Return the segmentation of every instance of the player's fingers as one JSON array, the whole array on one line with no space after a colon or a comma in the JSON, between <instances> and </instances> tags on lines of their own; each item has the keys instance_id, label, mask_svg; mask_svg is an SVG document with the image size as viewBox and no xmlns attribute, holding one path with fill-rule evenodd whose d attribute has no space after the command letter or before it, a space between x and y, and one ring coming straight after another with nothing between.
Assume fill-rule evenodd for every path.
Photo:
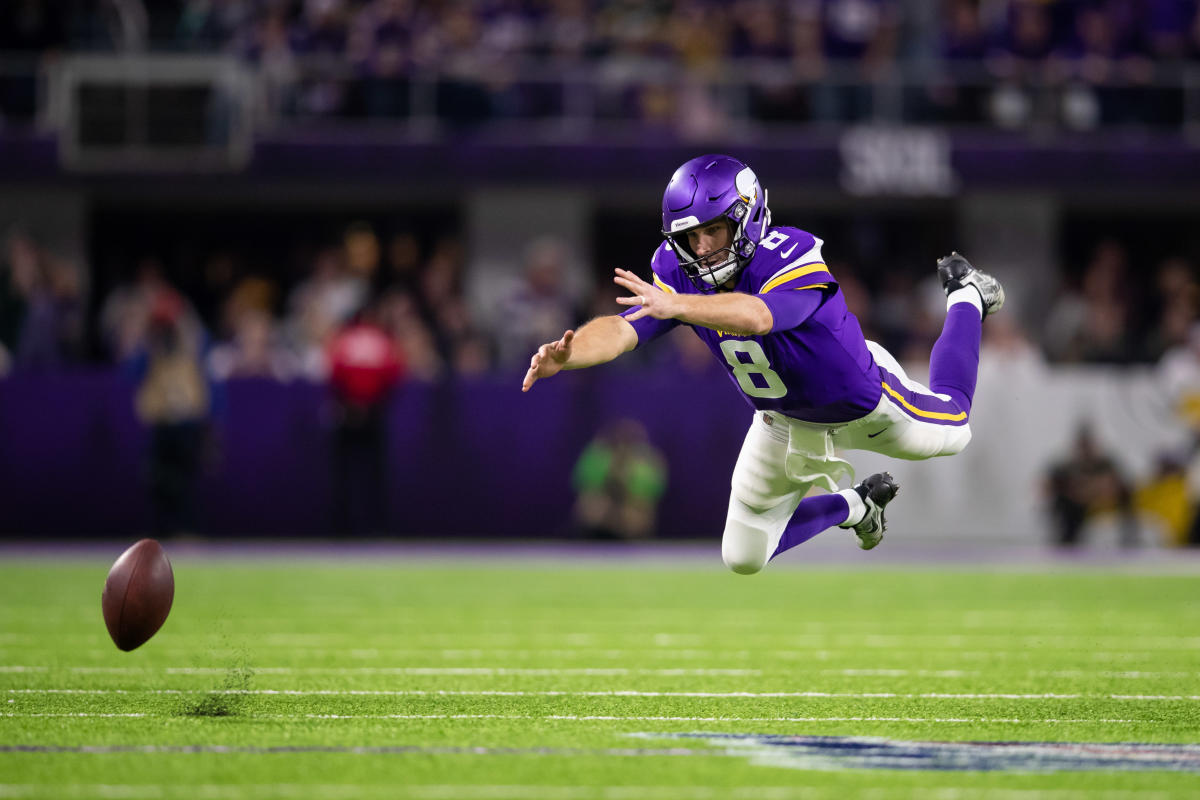
<instances>
[{"instance_id":1,"label":"player's fingers","mask_svg":"<svg viewBox=\"0 0 1200 800\"><path fill-rule=\"evenodd\" d=\"M634 296L632 297L620 297L616 298L616 303L623 305L630 306L643 305L643 298L639 296Z\"/></svg>"},{"instance_id":2,"label":"player's fingers","mask_svg":"<svg viewBox=\"0 0 1200 800\"><path fill-rule=\"evenodd\" d=\"M652 289L653 287L651 283L643 279L639 276L631 272L625 271L625 277L638 293L642 293Z\"/></svg>"},{"instance_id":3,"label":"player's fingers","mask_svg":"<svg viewBox=\"0 0 1200 800\"><path fill-rule=\"evenodd\" d=\"M644 305L636 311L624 317L628 321L635 321L649 314L649 310Z\"/></svg>"},{"instance_id":4,"label":"player's fingers","mask_svg":"<svg viewBox=\"0 0 1200 800\"><path fill-rule=\"evenodd\" d=\"M523 392L527 392L537 379L535 367L531 367L527 372L523 380L521 391Z\"/></svg>"},{"instance_id":5,"label":"player's fingers","mask_svg":"<svg viewBox=\"0 0 1200 800\"><path fill-rule=\"evenodd\" d=\"M618 283L631 283L637 285L641 285L645 286L650 285L634 272L627 270L618 270L613 273L612 279Z\"/></svg>"}]
</instances>

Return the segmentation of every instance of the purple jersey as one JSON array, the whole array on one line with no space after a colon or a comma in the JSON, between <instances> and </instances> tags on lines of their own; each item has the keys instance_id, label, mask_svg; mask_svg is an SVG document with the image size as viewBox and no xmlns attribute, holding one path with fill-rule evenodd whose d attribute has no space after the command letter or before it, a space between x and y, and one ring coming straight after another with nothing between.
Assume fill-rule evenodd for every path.
<instances>
[{"instance_id":1,"label":"purple jersey","mask_svg":"<svg viewBox=\"0 0 1200 800\"><path fill-rule=\"evenodd\" d=\"M691 326L728 371L731 380L754 408L778 411L794 418L819 423L843 422L859 418L875 410L882 392L880 373L866 345L858 320L847 308L842 293L821 257L821 241L805 231L788 227L770 227L760 242L750 262L738 275L735 291L758 296L770 307L776 324L767 335L736 335L700 326ZM665 242L652 257L653 282L663 291L695 295L700 292L683 273L672 250ZM640 346L680 324L678 320L659 320L646 317L631 323L637 332Z\"/></svg>"}]
</instances>

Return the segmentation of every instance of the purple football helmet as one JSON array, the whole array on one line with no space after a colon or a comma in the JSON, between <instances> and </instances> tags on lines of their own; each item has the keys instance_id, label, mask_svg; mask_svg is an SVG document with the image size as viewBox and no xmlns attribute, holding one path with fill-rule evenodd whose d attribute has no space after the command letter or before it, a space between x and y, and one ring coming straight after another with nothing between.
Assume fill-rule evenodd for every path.
<instances>
[{"instance_id":1,"label":"purple football helmet","mask_svg":"<svg viewBox=\"0 0 1200 800\"><path fill-rule=\"evenodd\" d=\"M712 292L738 274L749 262L771 221L766 195L753 171L741 161L725 155L709 154L692 159L677 168L664 193L662 208L664 236L678 258L683 271L701 292ZM728 220L732 236L730 247L698 258L688 243L687 232L723 217Z\"/></svg>"}]
</instances>

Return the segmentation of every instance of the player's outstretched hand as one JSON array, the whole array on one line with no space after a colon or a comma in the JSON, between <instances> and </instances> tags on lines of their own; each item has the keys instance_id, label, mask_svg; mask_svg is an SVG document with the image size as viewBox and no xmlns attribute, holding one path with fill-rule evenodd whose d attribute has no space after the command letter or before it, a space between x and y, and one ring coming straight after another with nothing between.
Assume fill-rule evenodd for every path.
<instances>
[{"instance_id":1,"label":"player's outstretched hand","mask_svg":"<svg viewBox=\"0 0 1200 800\"><path fill-rule=\"evenodd\" d=\"M531 358L531 364L525 376L522 386L522 391L527 392L538 379L551 377L561 371L571 355L572 343L575 334L573 330L567 330L561 338L555 342L543 344Z\"/></svg>"},{"instance_id":2,"label":"player's outstretched hand","mask_svg":"<svg viewBox=\"0 0 1200 800\"><path fill-rule=\"evenodd\" d=\"M627 306L642 306L636 311L624 318L628 321L633 321L648 316L658 319L669 319L674 317L677 313L673 297L630 271L618 268L615 271L614 282L632 293L632 296L616 298L616 303Z\"/></svg>"}]
</instances>

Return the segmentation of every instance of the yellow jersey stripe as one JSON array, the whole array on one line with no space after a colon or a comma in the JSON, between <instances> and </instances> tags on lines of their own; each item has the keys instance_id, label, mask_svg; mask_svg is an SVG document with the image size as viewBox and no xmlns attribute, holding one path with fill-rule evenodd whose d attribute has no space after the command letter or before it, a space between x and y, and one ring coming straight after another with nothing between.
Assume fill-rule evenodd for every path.
<instances>
[{"instance_id":1,"label":"yellow jersey stripe","mask_svg":"<svg viewBox=\"0 0 1200 800\"><path fill-rule=\"evenodd\" d=\"M828 272L828 267L823 263L813 263L790 270L768 281L759 291L760 294L765 293L789 281L817 272Z\"/></svg>"},{"instance_id":2,"label":"yellow jersey stripe","mask_svg":"<svg viewBox=\"0 0 1200 800\"><path fill-rule=\"evenodd\" d=\"M656 273L652 273L653 277L653 281L655 285L665 292L672 294L676 294L677 293L675 289L661 280Z\"/></svg>"},{"instance_id":3,"label":"yellow jersey stripe","mask_svg":"<svg viewBox=\"0 0 1200 800\"><path fill-rule=\"evenodd\" d=\"M968 415L965 411L954 414L922 410L914 406L905 399L885 382L883 382L881 387L907 410L919 416L934 419L940 419L950 421L956 421L965 419Z\"/></svg>"}]
</instances>

